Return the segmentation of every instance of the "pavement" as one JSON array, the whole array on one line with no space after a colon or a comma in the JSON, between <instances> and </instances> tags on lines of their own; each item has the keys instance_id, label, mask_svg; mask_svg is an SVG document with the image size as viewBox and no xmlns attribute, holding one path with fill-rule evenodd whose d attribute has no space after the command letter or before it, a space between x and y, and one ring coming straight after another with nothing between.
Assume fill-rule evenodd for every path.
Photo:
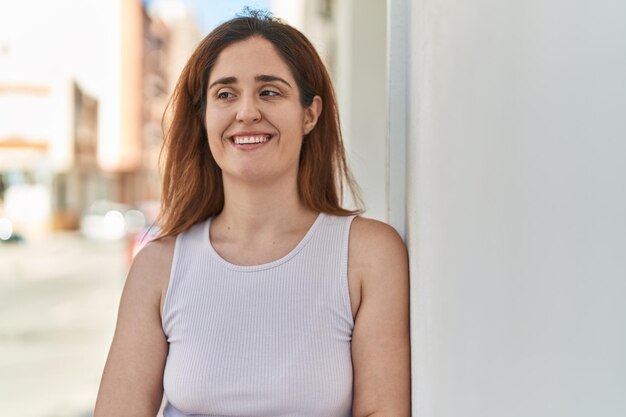
<instances>
[{"instance_id":1,"label":"pavement","mask_svg":"<svg viewBox=\"0 0 626 417\"><path fill-rule=\"evenodd\" d=\"M128 266L126 246L125 242L108 242L104 243L89 241L74 233L62 233L39 241L16 244L0 244L0 416L33 417L91 417L102 372L114 330L118 304Z\"/></svg>"}]
</instances>

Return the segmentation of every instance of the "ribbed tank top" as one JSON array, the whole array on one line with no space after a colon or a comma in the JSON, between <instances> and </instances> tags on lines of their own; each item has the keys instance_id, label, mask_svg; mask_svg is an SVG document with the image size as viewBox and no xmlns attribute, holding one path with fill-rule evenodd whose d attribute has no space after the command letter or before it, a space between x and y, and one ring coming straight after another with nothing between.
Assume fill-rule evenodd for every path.
<instances>
[{"instance_id":1,"label":"ribbed tank top","mask_svg":"<svg viewBox=\"0 0 626 417\"><path fill-rule=\"evenodd\" d=\"M169 346L164 375L164 388L167 401L164 411L164 417L252 416L257 417L338 417L351 416L353 388L353 373L351 357L351 341L353 325L347 278L349 229L353 218L320 214L298 245L285 256L273 262L252 266L236 266L222 258L212 247L209 237L211 219L197 224L177 237L169 283L163 310L163 327Z\"/></svg>"}]
</instances>

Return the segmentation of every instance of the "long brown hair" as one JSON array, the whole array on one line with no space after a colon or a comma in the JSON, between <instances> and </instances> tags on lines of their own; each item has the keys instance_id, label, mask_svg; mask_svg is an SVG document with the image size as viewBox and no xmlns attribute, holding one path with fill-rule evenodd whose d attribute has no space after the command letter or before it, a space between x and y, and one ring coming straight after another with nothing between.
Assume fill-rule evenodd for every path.
<instances>
[{"instance_id":1,"label":"long brown hair","mask_svg":"<svg viewBox=\"0 0 626 417\"><path fill-rule=\"evenodd\" d=\"M183 69L168 108L171 113L171 124L166 133L161 155L163 166L163 184L159 224L161 237L177 234L186 230L194 224L220 213L224 205L224 195L221 171L210 152L204 121L209 75L220 53L231 44L257 35L271 42L290 68L297 83L303 108L310 106L315 95L321 96L323 107L315 128L304 137L300 156L298 176L298 190L301 201L310 209L336 215L349 215L359 213L363 210L349 210L342 207L343 185L347 185L357 206L362 206L358 188L347 166L334 91L327 70L312 44L302 33L265 12L245 10L245 14L221 24L202 40Z\"/></svg>"}]
</instances>

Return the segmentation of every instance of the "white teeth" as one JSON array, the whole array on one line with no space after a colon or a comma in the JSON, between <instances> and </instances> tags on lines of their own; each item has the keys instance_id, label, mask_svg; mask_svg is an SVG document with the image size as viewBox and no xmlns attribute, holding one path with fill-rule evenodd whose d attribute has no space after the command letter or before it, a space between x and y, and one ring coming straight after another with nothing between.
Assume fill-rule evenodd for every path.
<instances>
[{"instance_id":1,"label":"white teeth","mask_svg":"<svg viewBox=\"0 0 626 417\"><path fill-rule=\"evenodd\" d=\"M250 144L263 143L268 141L269 140L269 136L236 136L232 139L234 139L235 144Z\"/></svg>"}]
</instances>

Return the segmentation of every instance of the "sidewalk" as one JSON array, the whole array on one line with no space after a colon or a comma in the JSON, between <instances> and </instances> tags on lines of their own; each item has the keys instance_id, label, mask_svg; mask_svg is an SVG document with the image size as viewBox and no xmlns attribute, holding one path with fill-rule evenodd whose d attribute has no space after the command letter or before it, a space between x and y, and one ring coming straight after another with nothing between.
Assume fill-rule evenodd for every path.
<instances>
[{"instance_id":1,"label":"sidewalk","mask_svg":"<svg viewBox=\"0 0 626 417\"><path fill-rule=\"evenodd\" d=\"M41 417L87 417L91 415L102 370L114 328L119 298L127 268L125 246L122 242L100 244L87 241L76 234L59 234L48 240L20 245L0 244L0 416Z\"/></svg>"}]
</instances>

